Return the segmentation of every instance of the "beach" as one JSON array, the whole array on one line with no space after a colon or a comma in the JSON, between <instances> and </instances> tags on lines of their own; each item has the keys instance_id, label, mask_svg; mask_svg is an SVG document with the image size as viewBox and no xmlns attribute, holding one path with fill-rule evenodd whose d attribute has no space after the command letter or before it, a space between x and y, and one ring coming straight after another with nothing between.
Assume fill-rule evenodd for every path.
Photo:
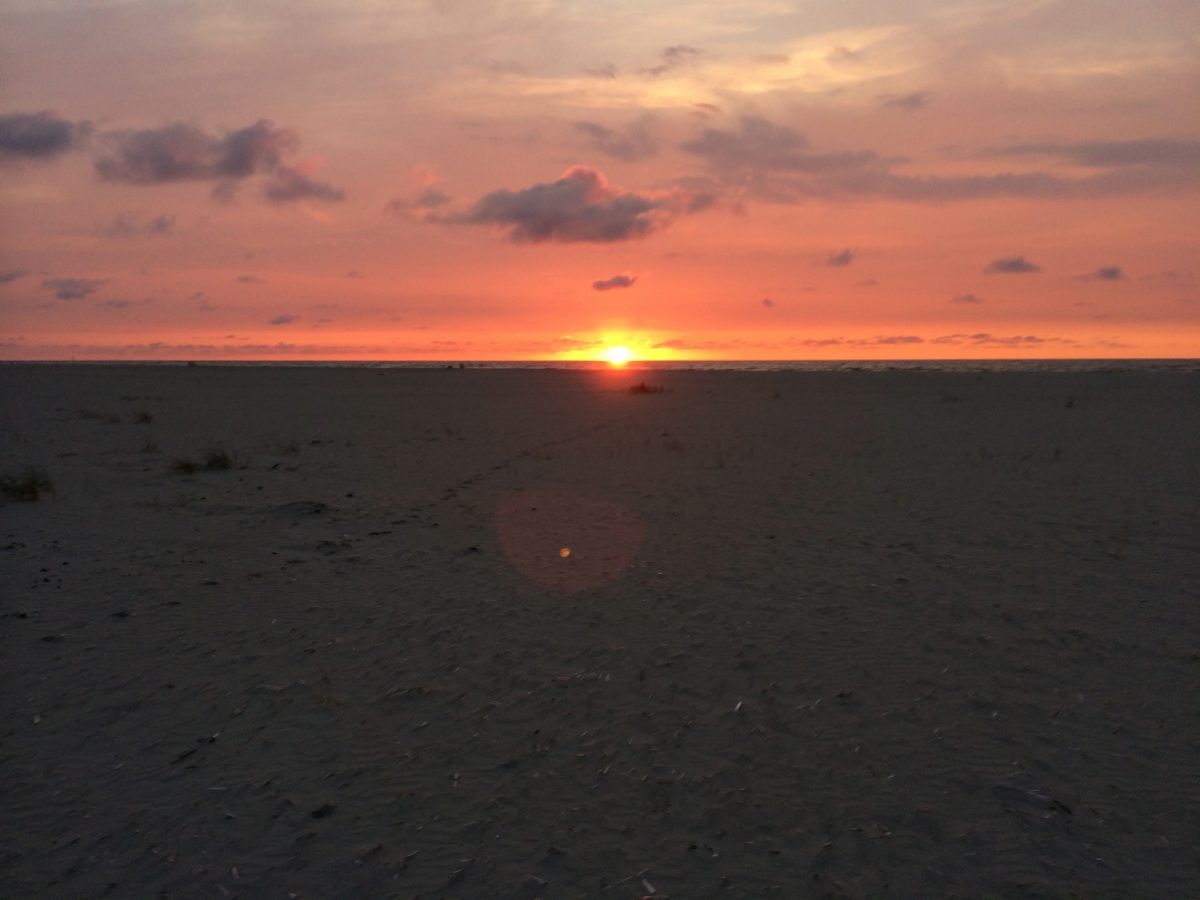
<instances>
[{"instance_id":1,"label":"beach","mask_svg":"<svg viewBox=\"0 0 1200 900\"><path fill-rule=\"evenodd\" d=\"M7 365L0 367L0 466L8 476L36 466L53 485L37 501L0 504L0 695L3 705L0 895L7 897L1192 897L1200 877L1200 376L1192 372L779 372L483 370L178 366Z\"/></svg>"}]
</instances>

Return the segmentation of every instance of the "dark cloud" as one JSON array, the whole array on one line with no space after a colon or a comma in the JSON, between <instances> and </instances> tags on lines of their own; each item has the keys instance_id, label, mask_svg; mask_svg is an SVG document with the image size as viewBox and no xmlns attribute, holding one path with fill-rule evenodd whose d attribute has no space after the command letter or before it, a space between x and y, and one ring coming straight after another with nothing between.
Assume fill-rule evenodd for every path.
<instances>
[{"instance_id":1,"label":"dark cloud","mask_svg":"<svg viewBox=\"0 0 1200 900\"><path fill-rule=\"evenodd\" d=\"M830 254L827 260L827 265L834 267L844 267L849 265L853 262L857 255L857 250L852 248L847 248L837 253Z\"/></svg>"},{"instance_id":2,"label":"dark cloud","mask_svg":"<svg viewBox=\"0 0 1200 900\"><path fill-rule=\"evenodd\" d=\"M914 111L925 107L929 97L929 92L921 91L900 95L886 94L878 95L876 99L883 108L897 108L910 111Z\"/></svg>"},{"instance_id":3,"label":"dark cloud","mask_svg":"<svg viewBox=\"0 0 1200 900\"><path fill-rule=\"evenodd\" d=\"M253 274L244 274L236 278L237 282L245 284L252 284L261 283L261 279L257 276Z\"/></svg>"},{"instance_id":4,"label":"dark cloud","mask_svg":"<svg viewBox=\"0 0 1200 900\"><path fill-rule=\"evenodd\" d=\"M776 305L775 301L769 297L765 297L761 299L761 303L764 307L771 308L775 307Z\"/></svg>"},{"instance_id":5,"label":"dark cloud","mask_svg":"<svg viewBox=\"0 0 1200 900\"><path fill-rule=\"evenodd\" d=\"M292 167L278 166L263 191L264 197L272 203L283 204L308 199L326 202L339 202L345 199L345 192L325 182L318 181Z\"/></svg>"},{"instance_id":6,"label":"dark cloud","mask_svg":"<svg viewBox=\"0 0 1200 900\"><path fill-rule=\"evenodd\" d=\"M1167 166L1200 167L1200 139L1153 138L1122 141L1088 141L1069 143L1034 143L1013 145L987 150L984 155L1017 156L1044 156L1058 159L1077 166L1107 168L1134 166Z\"/></svg>"},{"instance_id":7,"label":"dark cloud","mask_svg":"<svg viewBox=\"0 0 1200 900\"><path fill-rule=\"evenodd\" d=\"M108 229L108 235L112 237L125 238L131 238L145 236L160 236L170 234L174 228L174 217L162 214L148 221L143 221L133 213L122 212L115 217Z\"/></svg>"},{"instance_id":8,"label":"dark cloud","mask_svg":"<svg viewBox=\"0 0 1200 900\"><path fill-rule=\"evenodd\" d=\"M589 143L594 149L611 157L625 161L636 161L654 156L658 151L658 144L650 130L650 119L643 118L627 127L622 133L595 122L582 121L574 123L575 129L589 137Z\"/></svg>"},{"instance_id":9,"label":"dark cloud","mask_svg":"<svg viewBox=\"0 0 1200 900\"><path fill-rule=\"evenodd\" d=\"M268 320L268 324L274 326L290 324L296 322L300 318L298 315L288 314L283 314Z\"/></svg>"},{"instance_id":10,"label":"dark cloud","mask_svg":"<svg viewBox=\"0 0 1200 900\"><path fill-rule=\"evenodd\" d=\"M17 113L0 116L0 160L49 160L77 147L91 129L90 123L75 123L62 119L47 111L36 113Z\"/></svg>"},{"instance_id":11,"label":"dark cloud","mask_svg":"<svg viewBox=\"0 0 1200 900\"><path fill-rule=\"evenodd\" d=\"M965 294L962 294L952 297L949 302L957 304L979 304L985 302L973 293L969 293Z\"/></svg>"},{"instance_id":12,"label":"dark cloud","mask_svg":"<svg viewBox=\"0 0 1200 900\"><path fill-rule=\"evenodd\" d=\"M986 274L1017 274L1034 273L1040 271L1040 266L1028 261L1023 256L995 259L982 270Z\"/></svg>"},{"instance_id":13,"label":"dark cloud","mask_svg":"<svg viewBox=\"0 0 1200 900\"><path fill-rule=\"evenodd\" d=\"M60 300L68 300L83 299L94 293L107 283L107 279L67 278L44 279L41 286L54 292L56 298Z\"/></svg>"},{"instance_id":14,"label":"dark cloud","mask_svg":"<svg viewBox=\"0 0 1200 900\"><path fill-rule=\"evenodd\" d=\"M0 272L0 285L9 283L29 275L29 270L23 269L14 269Z\"/></svg>"},{"instance_id":15,"label":"dark cloud","mask_svg":"<svg viewBox=\"0 0 1200 900\"><path fill-rule=\"evenodd\" d=\"M127 309L132 307L148 305L154 302L153 298L144 298L138 301L119 299L111 299L97 302L94 305L98 307L122 310Z\"/></svg>"},{"instance_id":16,"label":"dark cloud","mask_svg":"<svg viewBox=\"0 0 1200 900\"><path fill-rule=\"evenodd\" d=\"M1114 265L1100 267L1086 277L1097 280L1105 280L1110 281L1123 280L1125 276L1122 267Z\"/></svg>"},{"instance_id":17,"label":"dark cloud","mask_svg":"<svg viewBox=\"0 0 1200 900\"><path fill-rule=\"evenodd\" d=\"M670 195L653 197L621 192L611 187L603 173L585 166L573 166L557 181L516 191L502 189L484 196L463 213L432 220L455 224L488 224L508 227L510 239L518 243L569 242L613 242L640 238L659 228L673 212L691 213L704 208L712 199L679 192Z\"/></svg>"},{"instance_id":18,"label":"dark cloud","mask_svg":"<svg viewBox=\"0 0 1200 900\"><path fill-rule=\"evenodd\" d=\"M355 270L350 270L345 273L345 277L351 279L360 279L364 277L359 271Z\"/></svg>"},{"instance_id":19,"label":"dark cloud","mask_svg":"<svg viewBox=\"0 0 1200 900\"><path fill-rule=\"evenodd\" d=\"M597 291L606 291L617 289L629 288L635 284L637 280L637 276L615 275L607 279L594 281L592 284L592 288Z\"/></svg>"},{"instance_id":20,"label":"dark cloud","mask_svg":"<svg viewBox=\"0 0 1200 900\"><path fill-rule=\"evenodd\" d=\"M101 136L108 151L95 162L95 169L102 179L137 184L149 184L188 180L239 180L255 174L272 172L279 168L285 155L297 149L300 141L293 130L276 127L266 119L216 138L189 124L175 123L156 129L116 131Z\"/></svg>"}]
</instances>

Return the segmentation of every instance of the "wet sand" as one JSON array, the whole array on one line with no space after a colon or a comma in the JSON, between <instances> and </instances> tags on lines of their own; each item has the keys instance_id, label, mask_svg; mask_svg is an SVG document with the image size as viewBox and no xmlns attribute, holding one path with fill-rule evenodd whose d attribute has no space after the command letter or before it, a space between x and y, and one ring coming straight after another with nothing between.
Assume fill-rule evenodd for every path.
<instances>
[{"instance_id":1,"label":"wet sand","mask_svg":"<svg viewBox=\"0 0 1200 900\"><path fill-rule=\"evenodd\" d=\"M8 897L1027 897L1191 897L1200 881L1200 402L1196 374L1140 372L1040 374L467 371L9 365L0 368L0 470L42 467L56 490L37 502L0 503L1 895ZM226 452L231 468L206 468L208 450ZM630 393L644 379L663 393Z\"/></svg>"}]
</instances>

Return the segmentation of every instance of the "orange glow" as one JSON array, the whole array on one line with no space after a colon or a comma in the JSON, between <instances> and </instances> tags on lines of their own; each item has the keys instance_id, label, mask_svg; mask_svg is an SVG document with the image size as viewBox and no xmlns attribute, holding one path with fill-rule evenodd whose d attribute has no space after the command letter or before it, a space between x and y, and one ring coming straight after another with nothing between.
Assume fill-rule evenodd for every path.
<instances>
[{"instance_id":1,"label":"orange glow","mask_svg":"<svg viewBox=\"0 0 1200 900\"><path fill-rule=\"evenodd\" d=\"M604 353L604 357L613 367L622 367L634 357L632 353L625 345L616 345L607 348Z\"/></svg>"}]
</instances>

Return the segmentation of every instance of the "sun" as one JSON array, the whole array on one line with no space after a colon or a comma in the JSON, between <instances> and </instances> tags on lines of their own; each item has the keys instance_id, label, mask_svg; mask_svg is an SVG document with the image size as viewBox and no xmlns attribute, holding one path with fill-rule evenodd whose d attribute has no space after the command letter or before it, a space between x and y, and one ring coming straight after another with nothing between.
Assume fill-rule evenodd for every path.
<instances>
[{"instance_id":1,"label":"sun","mask_svg":"<svg viewBox=\"0 0 1200 900\"><path fill-rule=\"evenodd\" d=\"M632 352L626 347L622 345L615 345L607 348L604 352L604 357L612 366L617 367L623 366L633 358Z\"/></svg>"}]
</instances>

